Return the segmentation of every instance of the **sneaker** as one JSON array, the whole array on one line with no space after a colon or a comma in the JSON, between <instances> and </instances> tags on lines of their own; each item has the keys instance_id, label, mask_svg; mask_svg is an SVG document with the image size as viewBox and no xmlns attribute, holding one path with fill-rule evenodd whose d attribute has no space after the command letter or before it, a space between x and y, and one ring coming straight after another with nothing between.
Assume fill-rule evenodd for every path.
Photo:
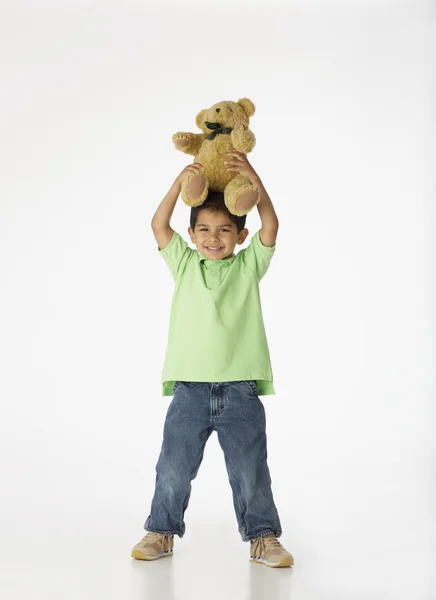
<instances>
[{"instance_id":1,"label":"sneaker","mask_svg":"<svg viewBox=\"0 0 436 600\"><path fill-rule=\"evenodd\" d=\"M293 556L288 552L284 548L276 537L272 534L267 535L256 539L250 542L250 560L271 567L289 567L293 566L294 562Z\"/></svg>"},{"instance_id":2,"label":"sneaker","mask_svg":"<svg viewBox=\"0 0 436 600\"><path fill-rule=\"evenodd\" d=\"M134 546L131 553L131 557L142 560L155 560L164 557L173 555L174 537L173 535L169 536L156 532L148 532L139 543Z\"/></svg>"}]
</instances>

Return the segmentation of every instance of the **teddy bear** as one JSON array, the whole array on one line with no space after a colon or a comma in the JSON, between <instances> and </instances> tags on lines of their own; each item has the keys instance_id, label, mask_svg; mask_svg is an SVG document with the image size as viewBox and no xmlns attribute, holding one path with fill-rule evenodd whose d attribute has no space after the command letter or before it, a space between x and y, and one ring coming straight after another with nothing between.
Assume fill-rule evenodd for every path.
<instances>
[{"instance_id":1,"label":"teddy bear","mask_svg":"<svg viewBox=\"0 0 436 600\"><path fill-rule=\"evenodd\" d=\"M171 136L177 150L195 156L194 162L200 162L204 167L203 171L191 172L182 180L181 191L181 198L188 206L193 207L201 205L205 201L209 190L224 192L224 201L230 213L239 216L247 215L258 203L260 199L259 189L247 178L235 171L227 171L227 165L223 162L231 158L226 154L234 149L245 154L251 152L255 145L255 136L249 128L249 118L255 113L255 107L252 101L247 98L241 98L237 102L229 101L221 101L206 109L201 110L196 117L196 125L201 129L203 133L178 132Z\"/></svg>"}]
</instances>

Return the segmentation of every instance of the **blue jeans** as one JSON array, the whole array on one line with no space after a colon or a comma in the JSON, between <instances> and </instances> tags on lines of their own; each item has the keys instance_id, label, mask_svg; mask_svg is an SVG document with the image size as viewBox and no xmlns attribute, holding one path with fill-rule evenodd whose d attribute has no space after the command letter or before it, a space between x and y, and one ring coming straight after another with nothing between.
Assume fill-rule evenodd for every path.
<instances>
[{"instance_id":1,"label":"blue jeans","mask_svg":"<svg viewBox=\"0 0 436 600\"><path fill-rule=\"evenodd\" d=\"M249 541L271 533L278 538L282 533L279 517L273 498L270 473L267 463L267 443L265 409L257 393L255 380L224 382L198 382L176 381L174 388L174 395L168 409L164 425L162 448L156 467L155 493L151 505L151 512L144 525L145 530L183 537L185 530L184 515L188 505L191 492L191 482L196 476L202 461L206 442L213 431L217 431L219 443L223 451L240 535L243 541Z\"/></svg>"}]
</instances>

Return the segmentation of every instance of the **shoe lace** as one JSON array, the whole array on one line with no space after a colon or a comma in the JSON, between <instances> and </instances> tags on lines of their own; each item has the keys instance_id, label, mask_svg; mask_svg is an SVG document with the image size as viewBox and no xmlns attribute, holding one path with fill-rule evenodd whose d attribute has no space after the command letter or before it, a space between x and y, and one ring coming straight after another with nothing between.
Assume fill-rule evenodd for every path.
<instances>
[{"instance_id":1,"label":"shoe lace","mask_svg":"<svg viewBox=\"0 0 436 600\"><path fill-rule=\"evenodd\" d=\"M263 541L265 545L265 550L267 547L274 548L280 548L281 544L275 536L270 536L272 537L266 536L268 537L263 537Z\"/></svg>"},{"instance_id":2,"label":"shoe lace","mask_svg":"<svg viewBox=\"0 0 436 600\"><path fill-rule=\"evenodd\" d=\"M154 541L160 539L162 535L158 532L150 532L146 534L143 539L146 539L150 541Z\"/></svg>"}]
</instances>

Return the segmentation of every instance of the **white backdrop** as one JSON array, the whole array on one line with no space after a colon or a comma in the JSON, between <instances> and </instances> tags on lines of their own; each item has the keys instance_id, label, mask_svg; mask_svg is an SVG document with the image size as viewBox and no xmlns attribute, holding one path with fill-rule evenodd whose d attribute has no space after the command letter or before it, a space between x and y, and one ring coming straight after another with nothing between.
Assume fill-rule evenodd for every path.
<instances>
[{"instance_id":1,"label":"white backdrop","mask_svg":"<svg viewBox=\"0 0 436 600\"><path fill-rule=\"evenodd\" d=\"M435 600L431 477L435 411L431 406L431 232L434 147L431 86L435 63L435 16L425 2L274 2L166 2L154 5L135 1L15 1L2 4L0 24L1 66L0 324L1 474L3 509L0 514L1 589L8 600L29 598L186 599L208 598L328 600ZM257 109L250 122L258 143L249 158L269 192L280 221L276 253L260 289L277 395L262 398L267 414L268 457L275 499L283 527L282 544L296 557L294 569L268 569L248 561L249 545L240 541L223 457L216 434L210 438L185 517L186 537L175 539L175 554L170 560L147 563L130 559L130 548L141 539L153 492L165 416L171 397L161 397L161 379L173 283L151 232L150 219L175 178L193 158L176 151L170 139L174 131L196 131L195 114L215 102L250 97ZM171 224L188 242L189 210L179 199ZM256 209L246 219L250 236L261 226ZM198 337L206 351L214 342Z\"/></svg>"}]
</instances>

